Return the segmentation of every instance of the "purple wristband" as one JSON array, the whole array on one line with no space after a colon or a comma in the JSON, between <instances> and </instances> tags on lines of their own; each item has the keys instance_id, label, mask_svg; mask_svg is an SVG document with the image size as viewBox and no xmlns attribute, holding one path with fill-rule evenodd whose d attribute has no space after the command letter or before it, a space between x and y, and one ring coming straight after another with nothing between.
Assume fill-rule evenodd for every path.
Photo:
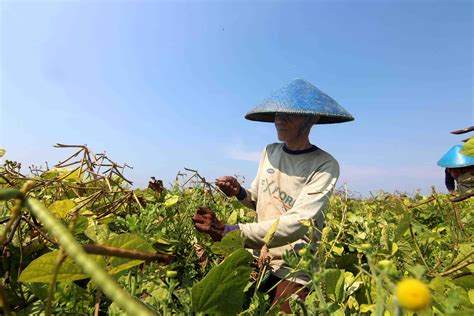
<instances>
[{"instance_id":1,"label":"purple wristband","mask_svg":"<svg viewBox=\"0 0 474 316\"><path fill-rule=\"evenodd\" d=\"M224 227L224 235L225 235L231 231L236 230L240 230L239 225L227 225L227 223Z\"/></svg>"}]
</instances>

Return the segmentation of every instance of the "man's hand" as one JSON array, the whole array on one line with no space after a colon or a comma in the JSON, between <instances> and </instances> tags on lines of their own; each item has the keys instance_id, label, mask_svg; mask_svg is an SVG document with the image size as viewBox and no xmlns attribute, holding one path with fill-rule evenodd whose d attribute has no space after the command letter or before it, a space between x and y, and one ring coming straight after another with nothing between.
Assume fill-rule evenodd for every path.
<instances>
[{"instance_id":1,"label":"man's hand","mask_svg":"<svg viewBox=\"0 0 474 316\"><path fill-rule=\"evenodd\" d=\"M214 241L220 241L224 235L224 231L225 225L220 222L216 217L213 211L208 208L200 207L192 218L194 225L198 231L209 234Z\"/></svg>"},{"instance_id":2,"label":"man's hand","mask_svg":"<svg viewBox=\"0 0 474 316\"><path fill-rule=\"evenodd\" d=\"M231 176L226 176L216 179L216 184L222 192L224 192L228 197L232 197L238 195L241 189L241 187L237 179Z\"/></svg>"}]
</instances>

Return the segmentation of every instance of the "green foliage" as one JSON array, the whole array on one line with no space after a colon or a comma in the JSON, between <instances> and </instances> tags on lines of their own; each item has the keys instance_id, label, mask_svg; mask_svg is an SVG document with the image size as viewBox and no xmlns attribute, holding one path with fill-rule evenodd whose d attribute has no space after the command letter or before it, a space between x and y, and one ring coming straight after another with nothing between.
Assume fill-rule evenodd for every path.
<instances>
[{"instance_id":1,"label":"green foliage","mask_svg":"<svg viewBox=\"0 0 474 316\"><path fill-rule=\"evenodd\" d=\"M131 234L121 234L113 238L105 243L106 246L110 246L118 248L125 249L136 250L146 252L153 252L154 250L152 246L143 238L139 236ZM144 260L132 260L124 258L113 257L109 257L106 263L106 269L110 274L115 274L128 269L142 263Z\"/></svg>"},{"instance_id":2,"label":"green foliage","mask_svg":"<svg viewBox=\"0 0 474 316\"><path fill-rule=\"evenodd\" d=\"M326 269L323 275L326 288L326 293L327 297L338 303L342 303L345 299L344 286L344 282L345 278L344 275L344 271L339 269Z\"/></svg>"},{"instance_id":3,"label":"green foliage","mask_svg":"<svg viewBox=\"0 0 474 316\"><path fill-rule=\"evenodd\" d=\"M279 219L278 219L274 221L274 222L265 236L263 240L266 245L269 245L273 239L279 224Z\"/></svg>"},{"instance_id":4,"label":"green foliage","mask_svg":"<svg viewBox=\"0 0 474 316\"><path fill-rule=\"evenodd\" d=\"M241 309L244 296L243 291L249 281L249 275L252 270L249 265L252 260L251 254L244 249L238 249L224 260L223 262L216 266L198 283L193 286L192 291L192 296L193 308L195 312L199 312L223 315L231 315L235 314Z\"/></svg>"},{"instance_id":5,"label":"green foliage","mask_svg":"<svg viewBox=\"0 0 474 316\"><path fill-rule=\"evenodd\" d=\"M18 280L21 282L30 282L51 283L55 268L59 251L54 251L45 254L31 262L22 272ZM69 282L89 278L83 271L80 266L75 263L70 258L66 258L61 265L57 278L57 282ZM95 256L91 256L91 260L95 260Z\"/></svg>"},{"instance_id":6,"label":"green foliage","mask_svg":"<svg viewBox=\"0 0 474 316\"><path fill-rule=\"evenodd\" d=\"M27 204L30 211L43 222L46 227L59 241L68 257L72 258L84 271L88 275L89 275L102 290L123 309L128 312L133 312L140 315L149 315L153 314L137 302L126 292L116 284L109 274L102 269L98 264L87 255L71 234L38 200L32 199L28 199Z\"/></svg>"},{"instance_id":7,"label":"green foliage","mask_svg":"<svg viewBox=\"0 0 474 316\"><path fill-rule=\"evenodd\" d=\"M464 145L460 152L461 153L470 156L474 157L474 137L470 137L469 139Z\"/></svg>"},{"instance_id":8,"label":"green foliage","mask_svg":"<svg viewBox=\"0 0 474 316\"><path fill-rule=\"evenodd\" d=\"M164 200L163 206L166 208L172 207L174 205L178 203L179 199L179 195L170 195L172 194L165 196L165 202Z\"/></svg>"},{"instance_id":9,"label":"green foliage","mask_svg":"<svg viewBox=\"0 0 474 316\"><path fill-rule=\"evenodd\" d=\"M216 254L220 255L227 256L239 249L244 248L245 240L241 236L241 230L234 230L225 235L220 242L216 242L212 245L211 250Z\"/></svg>"},{"instance_id":10,"label":"green foliage","mask_svg":"<svg viewBox=\"0 0 474 316\"><path fill-rule=\"evenodd\" d=\"M267 314L271 304L269 294L254 289L261 278L249 278L250 272L261 273L248 251L244 250L245 241L238 230L228 233L221 242L213 243L209 236L195 231L191 218L198 207L210 207L222 221L231 224L256 221L255 211L244 208L236 199L227 199L201 181L182 180L187 186L177 183L161 192L150 189L128 189L126 181L116 175L95 179L93 174L77 168L66 169L61 167L34 175L36 185L25 196L39 200L55 214L56 225L60 221L73 231L53 229L42 217L34 216L25 208L21 213L21 221L7 247L8 258L1 258L0 275L9 309L21 315L44 313L59 248L64 248L63 234L68 234L75 243L101 245L150 253L160 252L175 255L175 262L166 263L97 255L86 255L87 259L106 271L128 294L160 314L191 314L195 313L261 315ZM325 211L326 225L320 233L321 240L308 238L309 246L285 255L284 259L292 271L310 280L309 294L304 304L290 298L290 305L295 313L336 315L393 314L398 308L394 294L395 284L405 277L415 277L428 285L432 294L432 306L419 314L473 314L474 281L472 260L474 223L473 218L474 198L453 204L448 196L434 192L431 197L381 193L368 199L352 199L343 194L335 193ZM71 253L58 268L56 289L53 294L51 312L58 314L94 314L96 307L96 298L102 282L92 280L90 272L86 272ZM18 163L8 161L0 172L8 181L0 182L0 234L4 230L10 219L16 198L25 198L18 189L27 181L23 177L9 178L5 168L16 174L20 167ZM119 305L123 300L100 295L99 312L120 315L124 312ZM266 237L269 245L279 224L276 220ZM317 229L310 220L303 220L312 237Z\"/></svg>"},{"instance_id":11,"label":"green foliage","mask_svg":"<svg viewBox=\"0 0 474 316\"><path fill-rule=\"evenodd\" d=\"M398 224L395 229L394 236L394 242L396 242L402 239L407 230L409 229L411 220L412 220L410 212L406 212L400 220Z\"/></svg>"},{"instance_id":12,"label":"green foliage","mask_svg":"<svg viewBox=\"0 0 474 316\"><path fill-rule=\"evenodd\" d=\"M51 283L57 261L58 251L51 251L32 261L22 272L18 280L21 282L34 282ZM103 245L124 249L137 250L147 252L153 252L153 247L145 240L139 236L131 234L122 234L116 236ZM144 260L135 260L123 258L112 257L102 258L99 256L89 255L90 259L96 261L102 266L111 274L116 274L122 271L127 270L137 265L141 264ZM83 272L82 268L69 258L66 258L60 267L57 277L57 282L69 282L89 278L89 276Z\"/></svg>"},{"instance_id":13,"label":"green foliage","mask_svg":"<svg viewBox=\"0 0 474 316\"><path fill-rule=\"evenodd\" d=\"M77 204L73 201L69 199L65 199L67 200L61 200L53 202L52 204L48 206L48 209L57 217L61 219L65 219L71 212L75 207Z\"/></svg>"}]
</instances>

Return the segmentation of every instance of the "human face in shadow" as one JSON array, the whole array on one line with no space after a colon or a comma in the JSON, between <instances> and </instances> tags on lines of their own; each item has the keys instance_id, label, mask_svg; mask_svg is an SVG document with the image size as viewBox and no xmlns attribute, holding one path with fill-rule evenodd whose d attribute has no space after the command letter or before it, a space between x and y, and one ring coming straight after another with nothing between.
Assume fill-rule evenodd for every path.
<instances>
[{"instance_id":1,"label":"human face in shadow","mask_svg":"<svg viewBox=\"0 0 474 316\"><path fill-rule=\"evenodd\" d=\"M305 117L300 115L295 115L280 113L275 113L275 126L277 131L278 139L283 142L287 144L298 143L304 142L308 140L309 129L304 128Z\"/></svg>"}]
</instances>

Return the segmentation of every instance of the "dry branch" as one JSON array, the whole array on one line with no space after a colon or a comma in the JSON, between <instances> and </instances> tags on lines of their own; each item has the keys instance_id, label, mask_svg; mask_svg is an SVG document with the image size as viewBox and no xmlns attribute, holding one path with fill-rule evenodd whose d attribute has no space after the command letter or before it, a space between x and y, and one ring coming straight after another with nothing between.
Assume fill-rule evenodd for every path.
<instances>
[{"instance_id":1,"label":"dry branch","mask_svg":"<svg viewBox=\"0 0 474 316\"><path fill-rule=\"evenodd\" d=\"M449 200L452 202L460 202L465 200L469 198L474 196L474 192L470 192L462 195L456 196L453 198Z\"/></svg>"},{"instance_id":2,"label":"dry branch","mask_svg":"<svg viewBox=\"0 0 474 316\"><path fill-rule=\"evenodd\" d=\"M452 131L451 134L455 134L457 135L466 133L472 131L474 131L474 126L473 126L463 129Z\"/></svg>"}]
</instances>

